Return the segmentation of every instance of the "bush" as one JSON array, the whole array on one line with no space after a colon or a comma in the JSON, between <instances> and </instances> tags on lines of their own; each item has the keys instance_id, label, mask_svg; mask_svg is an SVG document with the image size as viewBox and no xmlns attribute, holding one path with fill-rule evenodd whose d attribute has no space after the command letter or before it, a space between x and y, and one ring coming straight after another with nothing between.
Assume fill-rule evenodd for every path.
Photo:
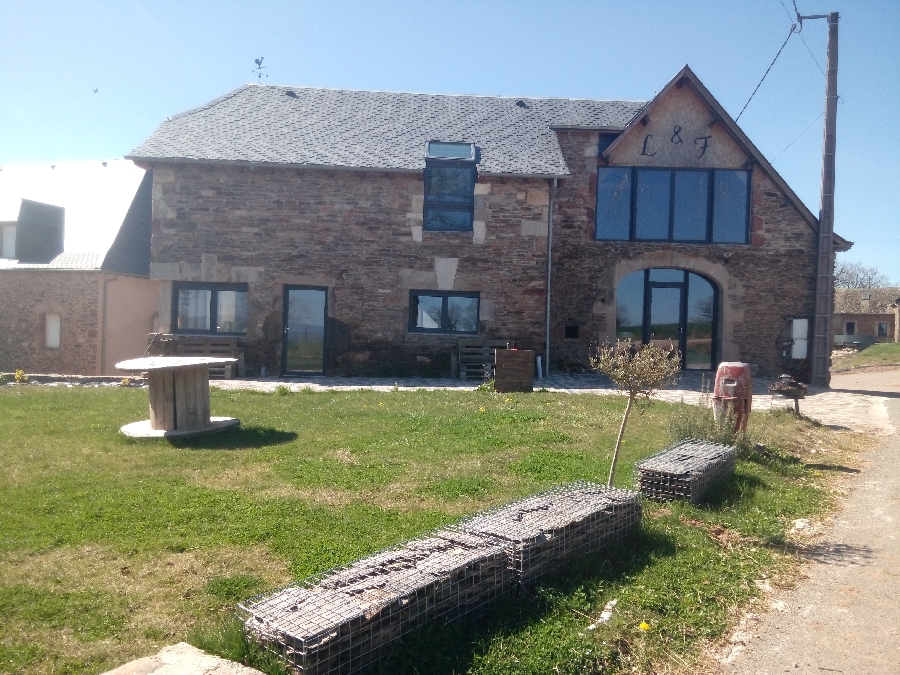
<instances>
[{"instance_id":1,"label":"bush","mask_svg":"<svg viewBox=\"0 0 900 675\"><path fill-rule=\"evenodd\" d=\"M15 378L15 382L22 384L29 382L29 377L22 369L17 369L14 376Z\"/></svg>"},{"instance_id":2,"label":"bush","mask_svg":"<svg viewBox=\"0 0 900 675\"><path fill-rule=\"evenodd\" d=\"M285 396L291 393L291 389L287 386L282 384L280 384L275 387L274 393L279 396Z\"/></svg>"},{"instance_id":3,"label":"bush","mask_svg":"<svg viewBox=\"0 0 900 675\"><path fill-rule=\"evenodd\" d=\"M700 400L697 406L682 404L676 414L671 417L666 429L673 442L691 438L734 446L743 452L752 450L755 444L750 436L736 428L736 418L733 409L728 406L726 414L717 421L714 416L707 382L704 381Z\"/></svg>"}]
</instances>

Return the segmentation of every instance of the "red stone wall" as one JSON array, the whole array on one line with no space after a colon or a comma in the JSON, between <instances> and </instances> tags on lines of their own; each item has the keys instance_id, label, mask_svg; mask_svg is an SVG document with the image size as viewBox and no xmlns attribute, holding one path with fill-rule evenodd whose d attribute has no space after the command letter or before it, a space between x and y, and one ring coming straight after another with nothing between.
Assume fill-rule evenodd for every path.
<instances>
[{"instance_id":1,"label":"red stone wall","mask_svg":"<svg viewBox=\"0 0 900 675\"><path fill-rule=\"evenodd\" d=\"M249 327L245 359L250 370L264 365L276 373L280 365L282 290L285 284L328 287L329 372L337 374L449 374L450 353L460 336L408 332L409 289L473 291L481 292L481 336L515 340L522 348L543 349L548 185L546 180L481 177L476 187L475 233L422 232L423 174L194 165L154 166L154 203L151 275L164 281L159 320L164 331L172 325L167 297L173 280L249 283ZM438 280L435 259L456 259L456 275Z\"/></svg>"},{"instance_id":2,"label":"red stone wall","mask_svg":"<svg viewBox=\"0 0 900 675\"><path fill-rule=\"evenodd\" d=\"M100 347L99 320L102 273L90 271L41 270L8 270L0 270L0 372L10 372L21 369L28 373L78 374L87 375L99 374L99 353ZM60 348L46 348L45 314L60 314Z\"/></svg>"},{"instance_id":3,"label":"red stone wall","mask_svg":"<svg viewBox=\"0 0 900 675\"><path fill-rule=\"evenodd\" d=\"M856 313L852 314L833 314L831 329L833 335L843 335L846 322L856 322L855 336L862 337L874 338L879 342L895 342L895 317L893 313L874 314L870 313ZM887 336L879 338L877 336L877 323L887 323Z\"/></svg>"},{"instance_id":4,"label":"red stone wall","mask_svg":"<svg viewBox=\"0 0 900 675\"><path fill-rule=\"evenodd\" d=\"M681 267L701 273L712 281L719 289L719 360L738 360L758 364L761 373L776 374L782 369L775 342L790 317L807 317L813 324L817 236L793 204L757 166L753 171L751 241L749 245L710 245L628 242L601 242L594 239L596 195L597 133L564 129L557 134L573 178L560 181L554 220L551 365L561 360L585 360L591 339L610 340L615 336L616 285L629 272L648 267ZM580 325L580 339L564 339L565 325Z\"/></svg>"}]
</instances>

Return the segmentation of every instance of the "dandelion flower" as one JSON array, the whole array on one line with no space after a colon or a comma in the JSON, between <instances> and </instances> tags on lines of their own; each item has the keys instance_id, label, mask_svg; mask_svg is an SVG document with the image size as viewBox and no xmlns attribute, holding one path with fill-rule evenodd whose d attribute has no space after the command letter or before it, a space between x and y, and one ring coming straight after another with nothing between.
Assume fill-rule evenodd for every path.
<instances>
[{"instance_id":1,"label":"dandelion flower","mask_svg":"<svg viewBox=\"0 0 900 675\"><path fill-rule=\"evenodd\" d=\"M644 631L648 631L650 629L650 625L649 624L645 622L641 622L639 625L640 630Z\"/></svg>"},{"instance_id":2,"label":"dandelion flower","mask_svg":"<svg viewBox=\"0 0 900 675\"><path fill-rule=\"evenodd\" d=\"M480 413L481 412L485 412L486 410L486 408L482 406L482 407L479 408Z\"/></svg>"}]
</instances>

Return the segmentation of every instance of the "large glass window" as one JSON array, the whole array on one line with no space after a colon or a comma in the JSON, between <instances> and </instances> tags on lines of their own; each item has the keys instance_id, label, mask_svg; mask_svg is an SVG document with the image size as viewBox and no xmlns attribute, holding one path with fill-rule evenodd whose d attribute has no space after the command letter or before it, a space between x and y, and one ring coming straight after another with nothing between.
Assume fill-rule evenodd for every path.
<instances>
[{"instance_id":1,"label":"large glass window","mask_svg":"<svg viewBox=\"0 0 900 675\"><path fill-rule=\"evenodd\" d=\"M597 178L596 237L600 240L665 241L710 243L747 243L749 239L750 173L742 170L653 169L630 167L599 167Z\"/></svg>"},{"instance_id":2,"label":"large glass window","mask_svg":"<svg viewBox=\"0 0 900 675\"><path fill-rule=\"evenodd\" d=\"M478 333L479 305L479 293L428 291L410 291L410 302L409 331L416 332L468 333Z\"/></svg>"},{"instance_id":3,"label":"large glass window","mask_svg":"<svg viewBox=\"0 0 900 675\"><path fill-rule=\"evenodd\" d=\"M682 354L682 368L690 370L710 370L716 366L716 349L717 295L716 288L704 277L682 269L654 268L636 272L626 276L619 282L616 300L616 335L618 340L639 343L652 343L661 347L676 346Z\"/></svg>"},{"instance_id":4,"label":"large glass window","mask_svg":"<svg viewBox=\"0 0 900 675\"><path fill-rule=\"evenodd\" d=\"M181 333L220 333L245 335L247 328L247 287L243 284L217 284L185 283L174 284L173 293L173 315L174 331Z\"/></svg>"},{"instance_id":5,"label":"large glass window","mask_svg":"<svg viewBox=\"0 0 900 675\"><path fill-rule=\"evenodd\" d=\"M437 161L427 160L424 178L424 201L423 226L425 230L450 231L471 231L473 227L474 205L474 187L477 173L474 162L462 161Z\"/></svg>"},{"instance_id":6,"label":"large glass window","mask_svg":"<svg viewBox=\"0 0 900 675\"><path fill-rule=\"evenodd\" d=\"M598 167L597 190L596 238L600 240L627 240L630 234L631 204L631 168L612 168Z\"/></svg>"},{"instance_id":7,"label":"large glass window","mask_svg":"<svg viewBox=\"0 0 900 675\"><path fill-rule=\"evenodd\" d=\"M637 172L636 183L635 226L635 238L641 240L669 240L669 225L671 178L671 172L663 170L642 171Z\"/></svg>"},{"instance_id":8,"label":"large glass window","mask_svg":"<svg viewBox=\"0 0 900 675\"><path fill-rule=\"evenodd\" d=\"M745 171L729 171L722 170L714 172L713 235L713 243L743 243L747 242L749 183L749 174Z\"/></svg>"}]
</instances>

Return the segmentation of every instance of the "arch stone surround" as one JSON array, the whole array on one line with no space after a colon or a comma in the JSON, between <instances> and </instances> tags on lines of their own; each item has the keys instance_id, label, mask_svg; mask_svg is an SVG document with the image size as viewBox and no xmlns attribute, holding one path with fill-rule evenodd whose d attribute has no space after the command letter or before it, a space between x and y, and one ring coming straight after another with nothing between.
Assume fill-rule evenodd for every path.
<instances>
[{"instance_id":1,"label":"arch stone surround","mask_svg":"<svg viewBox=\"0 0 900 675\"><path fill-rule=\"evenodd\" d=\"M726 361L739 360L739 350L734 340L734 326L743 321L742 291L740 282L730 274L725 264L714 262L706 258L683 254L676 251L656 251L644 253L627 259L620 260L615 264L614 277L614 293L617 293L620 281L629 274L649 268L676 268L698 273L708 279L718 287L718 302L719 326L716 327L721 360ZM606 321L614 340L615 334L615 316L616 298L609 305L613 313Z\"/></svg>"}]
</instances>

